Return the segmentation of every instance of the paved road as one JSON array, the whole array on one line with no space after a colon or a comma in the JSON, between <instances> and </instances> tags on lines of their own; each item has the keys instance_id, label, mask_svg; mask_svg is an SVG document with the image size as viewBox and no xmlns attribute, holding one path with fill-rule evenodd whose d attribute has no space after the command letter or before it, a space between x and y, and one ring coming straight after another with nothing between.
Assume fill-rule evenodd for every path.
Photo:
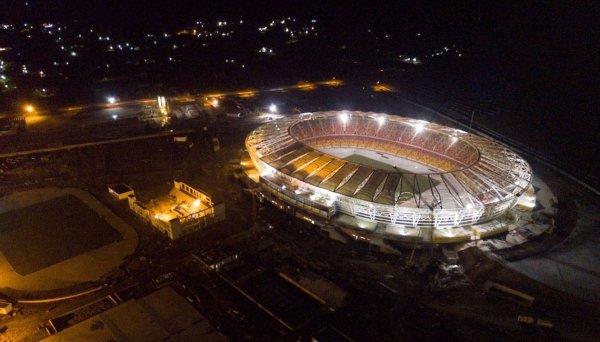
<instances>
[{"instance_id":1,"label":"paved road","mask_svg":"<svg viewBox=\"0 0 600 342\"><path fill-rule=\"evenodd\" d=\"M179 130L177 131L173 131L150 134L132 137L106 140L82 143L60 146L21 151L12 152L0 154L0 158L15 157L28 155L42 153L54 152L100 145L119 143L163 137L175 135L194 133L194 130Z\"/></svg>"}]
</instances>

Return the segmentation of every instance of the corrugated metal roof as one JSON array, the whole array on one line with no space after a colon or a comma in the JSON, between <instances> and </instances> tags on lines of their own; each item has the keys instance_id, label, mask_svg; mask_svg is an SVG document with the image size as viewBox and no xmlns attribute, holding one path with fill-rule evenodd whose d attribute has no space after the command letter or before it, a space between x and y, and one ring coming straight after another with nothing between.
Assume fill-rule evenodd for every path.
<instances>
[{"instance_id":1,"label":"corrugated metal roof","mask_svg":"<svg viewBox=\"0 0 600 342\"><path fill-rule=\"evenodd\" d=\"M401 179L401 175L397 173L389 173L386 179L382 189L380 193L375 197L374 202L389 205L394 205L396 202L396 190Z\"/></svg>"},{"instance_id":2,"label":"corrugated metal roof","mask_svg":"<svg viewBox=\"0 0 600 342\"><path fill-rule=\"evenodd\" d=\"M307 176L314 172L318 170L326 164L328 164L334 158L328 155L321 155L320 157L314 160L301 169L294 172L294 177L298 179L304 180Z\"/></svg>"},{"instance_id":3,"label":"corrugated metal roof","mask_svg":"<svg viewBox=\"0 0 600 342\"><path fill-rule=\"evenodd\" d=\"M348 181L339 188L334 191L338 193L347 196L353 196L357 189L359 185L369 177L373 173L373 169L364 166L360 166L356 172L352 176Z\"/></svg>"},{"instance_id":4,"label":"corrugated metal roof","mask_svg":"<svg viewBox=\"0 0 600 342\"><path fill-rule=\"evenodd\" d=\"M345 164L345 161L338 159L332 159L331 161L315 174L307 178L306 180L309 184L317 186L328 176L341 167Z\"/></svg>"},{"instance_id":5,"label":"corrugated metal roof","mask_svg":"<svg viewBox=\"0 0 600 342\"><path fill-rule=\"evenodd\" d=\"M359 167L358 165L350 163L346 163L343 167L338 170L335 174L321 183L320 187L330 191L334 191L345 178L349 175L355 172Z\"/></svg>"},{"instance_id":6,"label":"corrugated metal roof","mask_svg":"<svg viewBox=\"0 0 600 342\"><path fill-rule=\"evenodd\" d=\"M379 187L384 181L387 175L387 172L376 170L371 175L369 179L365 184L358 192L354 194L354 197L360 199L368 201L373 201L376 192Z\"/></svg>"}]
</instances>

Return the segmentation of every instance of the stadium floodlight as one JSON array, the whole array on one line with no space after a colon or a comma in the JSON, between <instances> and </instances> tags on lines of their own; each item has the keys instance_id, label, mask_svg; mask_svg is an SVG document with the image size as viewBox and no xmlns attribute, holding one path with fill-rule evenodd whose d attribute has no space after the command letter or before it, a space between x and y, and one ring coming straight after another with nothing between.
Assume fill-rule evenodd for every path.
<instances>
[{"instance_id":1,"label":"stadium floodlight","mask_svg":"<svg viewBox=\"0 0 600 342\"><path fill-rule=\"evenodd\" d=\"M107 97L107 102L110 104L115 104L117 100L116 99L114 96L111 96Z\"/></svg>"},{"instance_id":2,"label":"stadium floodlight","mask_svg":"<svg viewBox=\"0 0 600 342\"><path fill-rule=\"evenodd\" d=\"M347 113L346 112L342 112L339 116L340 119L344 125L348 122L349 117Z\"/></svg>"},{"instance_id":3,"label":"stadium floodlight","mask_svg":"<svg viewBox=\"0 0 600 342\"><path fill-rule=\"evenodd\" d=\"M424 127L423 123L419 122L415 125L415 131L417 134L421 132L424 128Z\"/></svg>"},{"instance_id":4,"label":"stadium floodlight","mask_svg":"<svg viewBox=\"0 0 600 342\"><path fill-rule=\"evenodd\" d=\"M270 106L268 108L271 113L277 113L277 106L274 104L270 104Z\"/></svg>"}]
</instances>

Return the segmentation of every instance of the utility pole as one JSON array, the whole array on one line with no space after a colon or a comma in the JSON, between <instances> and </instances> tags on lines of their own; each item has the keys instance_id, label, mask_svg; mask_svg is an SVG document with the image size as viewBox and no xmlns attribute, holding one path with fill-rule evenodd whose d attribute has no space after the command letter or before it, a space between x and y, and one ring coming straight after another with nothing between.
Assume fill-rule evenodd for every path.
<instances>
[{"instance_id":1,"label":"utility pole","mask_svg":"<svg viewBox=\"0 0 600 342\"><path fill-rule=\"evenodd\" d=\"M469 128L469 133L470 133L472 126L474 115L474 110L472 110L470 121Z\"/></svg>"}]
</instances>

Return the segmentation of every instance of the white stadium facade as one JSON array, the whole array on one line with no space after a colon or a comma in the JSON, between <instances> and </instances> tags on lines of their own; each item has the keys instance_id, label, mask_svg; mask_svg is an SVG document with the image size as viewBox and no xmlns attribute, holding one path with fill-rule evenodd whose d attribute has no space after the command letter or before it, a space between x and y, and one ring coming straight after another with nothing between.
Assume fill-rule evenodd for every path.
<instances>
[{"instance_id":1,"label":"white stadium facade","mask_svg":"<svg viewBox=\"0 0 600 342\"><path fill-rule=\"evenodd\" d=\"M535 198L532 194L532 172L528 163L520 156L506 147L488 139L456 129L420 120L378 113L349 111L330 111L299 114L273 121L256 128L246 137L246 148L259 175L261 194L282 208L291 208L305 214L310 221L336 223L363 236L378 236L393 240L438 243L472 240L506 231L506 227L494 223L516 205L533 206Z\"/></svg>"}]
</instances>

